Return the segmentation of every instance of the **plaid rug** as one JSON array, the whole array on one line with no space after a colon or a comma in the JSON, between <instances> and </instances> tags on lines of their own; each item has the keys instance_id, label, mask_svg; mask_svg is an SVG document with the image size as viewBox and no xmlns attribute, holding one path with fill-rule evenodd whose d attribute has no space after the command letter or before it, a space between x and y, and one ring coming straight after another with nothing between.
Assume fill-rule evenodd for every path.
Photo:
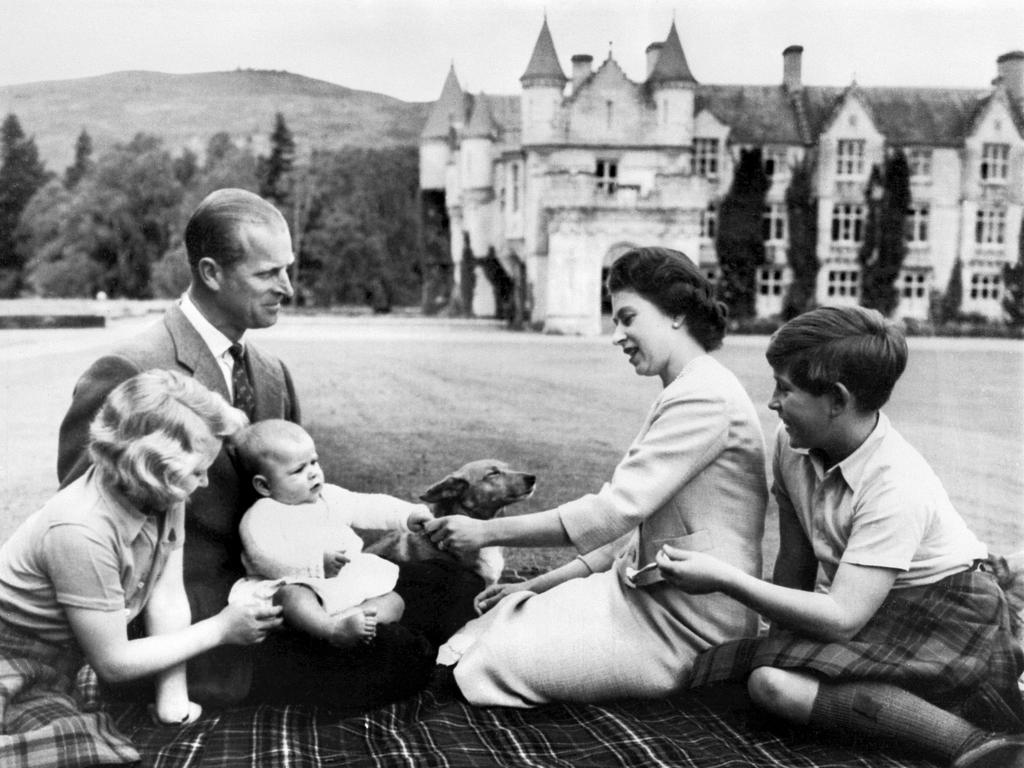
<instances>
[{"instance_id":1,"label":"plaid rug","mask_svg":"<svg viewBox=\"0 0 1024 768\"><path fill-rule=\"evenodd\" d=\"M115 711L118 726L138 745L145 767L160 768L460 768L599 768L650 766L669 768L936 768L930 762L883 750L876 744L839 743L770 718L750 708L740 689L724 689L655 701L626 701L601 705L559 704L532 710L472 707L458 699L451 685L437 684L411 699L359 715L347 716L307 706L262 706L207 713L198 723L180 728L155 727L141 706Z\"/></svg>"}]
</instances>

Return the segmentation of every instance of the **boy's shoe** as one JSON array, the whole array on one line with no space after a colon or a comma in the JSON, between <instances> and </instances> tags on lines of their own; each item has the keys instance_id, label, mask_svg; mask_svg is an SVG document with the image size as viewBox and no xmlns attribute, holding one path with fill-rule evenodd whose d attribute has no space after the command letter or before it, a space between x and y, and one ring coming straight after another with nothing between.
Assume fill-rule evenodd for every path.
<instances>
[{"instance_id":1,"label":"boy's shoe","mask_svg":"<svg viewBox=\"0 0 1024 768\"><path fill-rule=\"evenodd\" d=\"M996 735L961 754L952 764L952 768L1024 768L1024 734L1012 734L1010 735Z\"/></svg>"}]
</instances>

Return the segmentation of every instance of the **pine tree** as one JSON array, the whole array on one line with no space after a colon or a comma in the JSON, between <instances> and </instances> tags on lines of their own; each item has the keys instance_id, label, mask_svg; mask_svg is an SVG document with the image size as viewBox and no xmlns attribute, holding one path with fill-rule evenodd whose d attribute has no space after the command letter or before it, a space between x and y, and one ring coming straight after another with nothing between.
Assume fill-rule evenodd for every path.
<instances>
[{"instance_id":1,"label":"pine tree","mask_svg":"<svg viewBox=\"0 0 1024 768\"><path fill-rule=\"evenodd\" d=\"M868 215L864 241L860 254L862 269L862 289L861 302L864 306L876 309L888 316L896 310L900 297L896 285L907 251L905 227L907 211L911 202L910 175L908 162L902 150L898 149L887 159L884 172L874 165L866 192Z\"/></svg>"},{"instance_id":2,"label":"pine tree","mask_svg":"<svg viewBox=\"0 0 1024 768\"><path fill-rule=\"evenodd\" d=\"M17 117L12 113L7 116L0 128L0 292L6 295L14 295L21 283L23 263L17 248L16 232L21 213L33 195L48 179L48 174L40 158L33 138L26 137Z\"/></svg>"},{"instance_id":3,"label":"pine tree","mask_svg":"<svg viewBox=\"0 0 1024 768\"><path fill-rule=\"evenodd\" d=\"M269 156L259 157L260 192L261 196L279 205L285 203L287 197L286 178L294 165L295 157L295 144L293 136L282 113L278 112L275 117L275 127L270 136L271 151Z\"/></svg>"},{"instance_id":4,"label":"pine tree","mask_svg":"<svg viewBox=\"0 0 1024 768\"><path fill-rule=\"evenodd\" d=\"M1002 272L1005 294L1002 304L1009 324L1014 327L1024 326L1024 217L1022 217L1022 224L1019 237L1017 259L1015 263L1004 265Z\"/></svg>"},{"instance_id":5,"label":"pine tree","mask_svg":"<svg viewBox=\"0 0 1024 768\"><path fill-rule=\"evenodd\" d=\"M76 140L74 163L66 168L64 176L64 185L66 189L73 190L77 185L93 168L95 164L92 160L93 146L92 139L84 127Z\"/></svg>"},{"instance_id":6,"label":"pine tree","mask_svg":"<svg viewBox=\"0 0 1024 768\"><path fill-rule=\"evenodd\" d=\"M955 321L960 316L963 294L962 260L957 257L952 268L946 290L940 297L937 321L943 323Z\"/></svg>"},{"instance_id":7,"label":"pine tree","mask_svg":"<svg viewBox=\"0 0 1024 768\"><path fill-rule=\"evenodd\" d=\"M820 265L817 256L817 202L814 196L813 182L815 165L813 155L809 153L793 170L790 183L785 196L789 230L789 242L787 252L787 259L792 272L792 280L788 288L782 310L783 319L788 320L812 308L815 304L817 277Z\"/></svg>"},{"instance_id":8,"label":"pine tree","mask_svg":"<svg viewBox=\"0 0 1024 768\"><path fill-rule=\"evenodd\" d=\"M765 199L770 183L763 167L761 148L742 151L730 188L721 205L716 247L721 273L719 284L719 297L728 305L731 318L742 319L754 317L756 313L756 269L764 263L765 254L762 225Z\"/></svg>"}]
</instances>

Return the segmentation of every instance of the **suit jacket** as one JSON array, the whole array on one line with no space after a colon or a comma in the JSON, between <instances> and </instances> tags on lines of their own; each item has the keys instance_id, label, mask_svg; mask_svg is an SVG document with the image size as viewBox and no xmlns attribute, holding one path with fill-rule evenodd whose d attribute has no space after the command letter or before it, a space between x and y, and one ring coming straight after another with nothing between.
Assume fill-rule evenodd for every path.
<instances>
[{"instance_id":1,"label":"suit jacket","mask_svg":"<svg viewBox=\"0 0 1024 768\"><path fill-rule=\"evenodd\" d=\"M122 382L143 371L156 368L182 371L229 399L221 367L176 303L167 310L162 320L97 360L77 382L69 409L60 427L58 454L58 479L63 487L81 475L91 463L87 450L89 425L108 393ZM232 583L244 574L238 528L239 519L254 499L254 491L240 478L227 452L223 450L209 470L209 486L197 489L186 507L184 562L184 579L194 622L218 613L225 606ZM198 700L213 703L233 703L246 695L251 677L251 657L243 648L219 648L189 663L189 692ZM253 421L281 417L298 423L301 414L290 374L282 362L247 343L250 376L256 401Z\"/></svg>"}]
</instances>

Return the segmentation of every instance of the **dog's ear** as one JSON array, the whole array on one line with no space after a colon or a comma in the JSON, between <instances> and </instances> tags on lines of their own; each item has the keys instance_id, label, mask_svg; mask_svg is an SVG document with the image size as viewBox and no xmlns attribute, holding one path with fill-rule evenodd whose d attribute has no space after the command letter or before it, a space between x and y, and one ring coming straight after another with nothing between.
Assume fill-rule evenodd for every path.
<instances>
[{"instance_id":1,"label":"dog's ear","mask_svg":"<svg viewBox=\"0 0 1024 768\"><path fill-rule=\"evenodd\" d=\"M429 503L433 503L460 498L465 492L469 486L468 480L453 475L449 475L425 491L420 497L421 500Z\"/></svg>"}]
</instances>

